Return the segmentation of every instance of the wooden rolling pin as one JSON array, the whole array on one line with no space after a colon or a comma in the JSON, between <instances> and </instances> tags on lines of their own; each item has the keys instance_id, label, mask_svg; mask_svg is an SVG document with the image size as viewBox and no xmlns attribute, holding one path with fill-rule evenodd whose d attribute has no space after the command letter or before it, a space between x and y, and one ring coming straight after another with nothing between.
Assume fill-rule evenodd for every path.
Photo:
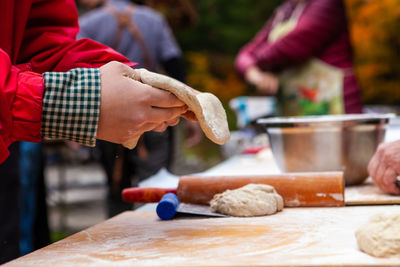
<instances>
[{"instance_id":1,"label":"wooden rolling pin","mask_svg":"<svg viewBox=\"0 0 400 267\"><path fill-rule=\"evenodd\" d=\"M168 188L140 188L136 187L124 189L122 193L123 200L127 202L158 202L165 193L171 192L177 194L180 201L185 203L200 204L208 204L215 194L223 192L228 189L235 189L250 183L262 184L266 184L274 186L276 190L283 198L286 207L306 207L329 206L344 206L344 187L343 172L315 172L311 173L289 173L269 175L227 176L202 176L198 175L182 176L179 181L178 189Z\"/></svg>"}]
</instances>

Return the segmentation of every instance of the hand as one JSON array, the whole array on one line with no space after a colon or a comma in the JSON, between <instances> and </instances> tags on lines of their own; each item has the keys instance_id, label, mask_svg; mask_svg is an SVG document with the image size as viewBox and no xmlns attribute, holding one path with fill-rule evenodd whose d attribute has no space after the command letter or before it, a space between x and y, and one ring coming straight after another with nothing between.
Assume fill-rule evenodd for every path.
<instances>
[{"instance_id":1,"label":"hand","mask_svg":"<svg viewBox=\"0 0 400 267\"><path fill-rule=\"evenodd\" d=\"M170 92L158 89L134 80L127 76L133 75L133 70L129 67L121 63L115 62L110 62L100 68L101 80L101 99L99 120L98 125L97 138L120 144L128 141L137 138L145 132L153 130L159 132L163 131L169 126L176 125L179 121L179 117L187 111L187 106Z\"/></svg>"},{"instance_id":2,"label":"hand","mask_svg":"<svg viewBox=\"0 0 400 267\"><path fill-rule=\"evenodd\" d=\"M397 178L400 174L400 141L396 141L389 143L384 143L378 146L377 150L370 161L368 167L368 171L373 180L378 187L385 192L391 194L400 194L400 187L396 185Z\"/></svg>"},{"instance_id":3,"label":"hand","mask_svg":"<svg viewBox=\"0 0 400 267\"><path fill-rule=\"evenodd\" d=\"M268 72L264 72L260 70L257 66L252 66L247 69L245 73L245 79L250 83L256 86L257 90L260 94L267 95L274 95L277 93L279 85L279 81L277 77L273 74Z\"/></svg>"}]
</instances>

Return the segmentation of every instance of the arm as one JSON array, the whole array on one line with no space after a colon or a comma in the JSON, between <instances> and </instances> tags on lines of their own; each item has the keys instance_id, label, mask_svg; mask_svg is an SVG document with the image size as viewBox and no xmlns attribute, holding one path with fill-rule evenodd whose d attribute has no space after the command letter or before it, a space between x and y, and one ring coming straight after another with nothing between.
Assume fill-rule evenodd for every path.
<instances>
[{"instance_id":1,"label":"arm","mask_svg":"<svg viewBox=\"0 0 400 267\"><path fill-rule=\"evenodd\" d=\"M41 135L51 139L66 139L93 146L96 138L118 143L123 143L127 140L138 137L146 131L164 131L167 126L177 124L180 116L187 111L187 106L170 93L133 80L127 77L134 74L131 68L123 64L115 62L108 63L99 69L93 68L79 68L66 72L47 72L42 75L27 71L23 71L11 65L8 55L0 49L0 164L9 156L8 147L12 142L21 140L37 142L41 140Z\"/></svg>"},{"instance_id":2,"label":"arm","mask_svg":"<svg viewBox=\"0 0 400 267\"><path fill-rule=\"evenodd\" d=\"M22 66L19 68L12 65L8 56L4 51L0 49L0 163L4 161L9 154L8 147L11 143L17 140L22 140L26 141L37 142L41 140L40 130L41 124L41 119L44 85L42 75L34 73L29 71L25 71Z\"/></svg>"},{"instance_id":3,"label":"arm","mask_svg":"<svg viewBox=\"0 0 400 267\"><path fill-rule=\"evenodd\" d=\"M267 70L285 67L294 64L302 62L307 59L319 54L332 39L336 38L338 34L342 33L346 20L342 1L334 0L312 0L305 9L295 29L284 37L273 43L269 43L265 40L254 47L249 55L252 62L247 65L248 68L251 64L256 65L262 69ZM246 69L242 69L243 74Z\"/></svg>"},{"instance_id":4,"label":"arm","mask_svg":"<svg viewBox=\"0 0 400 267\"><path fill-rule=\"evenodd\" d=\"M258 92L264 95L273 95L277 92L279 83L277 78L274 74L267 72L262 71L257 65L253 54L259 46L261 46L268 41L268 36L270 31L273 18L268 21L266 25L256 36L251 42L241 49L237 57L235 62L235 66L238 71L244 78L248 82L256 87Z\"/></svg>"},{"instance_id":5,"label":"arm","mask_svg":"<svg viewBox=\"0 0 400 267\"><path fill-rule=\"evenodd\" d=\"M270 32L273 18L271 18L266 24L260 32L255 36L253 40L252 40L240 50L237 57L236 58L235 62L235 66L240 75L244 76L245 73L248 68L252 66L256 66L257 62L256 59L253 54L257 49L265 43L267 42L269 33Z\"/></svg>"},{"instance_id":6,"label":"arm","mask_svg":"<svg viewBox=\"0 0 400 267\"><path fill-rule=\"evenodd\" d=\"M70 72L64 72L72 68L101 65L110 60L120 60L127 64L128 60L111 49L89 40L74 41L77 30L76 11L72 0L59 1L42 1L33 5L19 56L17 62L29 62L28 66L37 72L52 70L61 71L42 74L26 71L11 65L8 55L0 49L0 163L9 155L7 147L14 141L20 140L29 141L41 141L41 132L45 137L71 139L85 144L93 145L95 137L113 142L122 143L149 130L162 131L169 125L177 124L180 115L186 111L187 107L170 93L133 81L126 77L132 69L120 63L112 62L99 69L75 69ZM64 102L64 109L59 106ZM68 96L68 101L62 101ZM40 122L43 114L43 123Z\"/></svg>"},{"instance_id":7,"label":"arm","mask_svg":"<svg viewBox=\"0 0 400 267\"><path fill-rule=\"evenodd\" d=\"M51 70L56 71L67 71L74 68L81 67L98 67L106 63L114 60L128 64L130 61L112 49L105 46L97 42L87 39L75 40L77 34L79 30L77 11L73 0L59 0L55 1L47 0L42 1L38 1L32 5L24 35L24 39L19 53L18 62L30 62L34 71L40 73Z\"/></svg>"},{"instance_id":8,"label":"arm","mask_svg":"<svg viewBox=\"0 0 400 267\"><path fill-rule=\"evenodd\" d=\"M244 75L246 81L255 86L258 92L262 95L274 95L277 93L279 86L279 82L278 78L274 73L270 72L262 71L261 69L254 65L255 66L250 66L246 71Z\"/></svg>"}]
</instances>

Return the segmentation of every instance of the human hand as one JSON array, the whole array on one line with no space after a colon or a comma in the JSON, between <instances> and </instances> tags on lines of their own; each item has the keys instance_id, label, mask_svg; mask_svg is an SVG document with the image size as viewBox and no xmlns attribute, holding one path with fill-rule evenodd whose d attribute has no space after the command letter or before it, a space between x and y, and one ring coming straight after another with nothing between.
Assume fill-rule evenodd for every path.
<instances>
[{"instance_id":1,"label":"human hand","mask_svg":"<svg viewBox=\"0 0 400 267\"><path fill-rule=\"evenodd\" d=\"M254 85L259 93L265 95L274 95L277 93L279 85L279 81L278 79L274 74L260 70L257 66L252 66L247 69L245 73L245 78L249 83Z\"/></svg>"},{"instance_id":2,"label":"human hand","mask_svg":"<svg viewBox=\"0 0 400 267\"><path fill-rule=\"evenodd\" d=\"M97 138L116 143L121 144L133 139L138 138L145 132L150 130L161 132L165 130L168 126L176 125L179 121L179 117L187 111L187 106L170 92L158 89L129 78L130 75L134 75L133 70L129 67L121 63L115 62L110 62L100 68L101 82L101 99L99 120L98 125Z\"/></svg>"},{"instance_id":3,"label":"human hand","mask_svg":"<svg viewBox=\"0 0 400 267\"><path fill-rule=\"evenodd\" d=\"M373 180L378 187L385 192L391 194L400 194L400 187L398 186L397 177L400 176L400 140L393 142L380 144L377 149L377 150L370 161L368 167L368 171Z\"/></svg>"}]
</instances>

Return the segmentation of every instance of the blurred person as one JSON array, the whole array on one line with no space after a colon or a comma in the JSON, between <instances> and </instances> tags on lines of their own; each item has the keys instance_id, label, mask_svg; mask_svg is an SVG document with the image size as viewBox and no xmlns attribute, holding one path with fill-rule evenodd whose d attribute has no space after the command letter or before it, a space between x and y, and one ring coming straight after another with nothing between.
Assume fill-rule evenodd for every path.
<instances>
[{"instance_id":1,"label":"blurred person","mask_svg":"<svg viewBox=\"0 0 400 267\"><path fill-rule=\"evenodd\" d=\"M180 117L187 115L187 106L170 93L141 83L125 77L134 73L128 65L135 65L126 58L108 47L87 39L75 40L78 29L78 20L76 7L73 0L47 1L26 0L23 5L13 1L1 1L0 6L0 27L2 34L0 38L0 164L7 160L6 165L17 160L16 154L9 156L14 149L11 144L17 141L39 142L42 138L71 140L87 146L94 146L97 139L118 143L122 143L140 136L146 131L153 130L162 132L170 125L176 125ZM0 206L0 264L12 259L19 255L19 224L18 213L19 189L18 168L5 169L0 178Z\"/></svg>"},{"instance_id":2,"label":"blurred person","mask_svg":"<svg viewBox=\"0 0 400 267\"><path fill-rule=\"evenodd\" d=\"M43 171L42 144L43 143L19 142L20 155L19 166L20 188L20 199L19 203L20 217L20 249L21 255L24 255L34 251L34 227L37 211L37 191L38 193L39 180L42 176L41 172Z\"/></svg>"},{"instance_id":3,"label":"blurred person","mask_svg":"<svg viewBox=\"0 0 400 267\"><path fill-rule=\"evenodd\" d=\"M360 90L353 71L352 54L344 6L342 0L286 0L282 5L278 7L260 32L247 44L238 53L235 63L236 68L246 81L255 86L258 93L265 95L278 95L278 100L283 108L283 115L312 115L350 113L361 113L362 109Z\"/></svg>"},{"instance_id":4,"label":"blurred person","mask_svg":"<svg viewBox=\"0 0 400 267\"><path fill-rule=\"evenodd\" d=\"M368 173L372 178L374 182L380 189L386 193L396 195L400 195L400 140L386 143L383 143L378 146L377 150L371 159L368 166Z\"/></svg>"},{"instance_id":5,"label":"blurred person","mask_svg":"<svg viewBox=\"0 0 400 267\"><path fill-rule=\"evenodd\" d=\"M48 225L47 210L45 181L44 180L44 166L43 143L19 142L19 174L20 180L19 201L20 239L19 244L20 250L20 254L24 255L50 244L50 230Z\"/></svg>"},{"instance_id":6,"label":"blurred person","mask_svg":"<svg viewBox=\"0 0 400 267\"><path fill-rule=\"evenodd\" d=\"M19 202L19 167L19 145L17 141L9 146L9 150L11 154L7 159L0 164L0 264L1 264L15 258L19 257L20 253L19 243L20 241L20 225L18 204Z\"/></svg>"},{"instance_id":7,"label":"blurred person","mask_svg":"<svg viewBox=\"0 0 400 267\"><path fill-rule=\"evenodd\" d=\"M100 7L103 3L104 0L77 0L76 3L77 1L78 12L80 12L79 15L81 12L83 13L87 12L95 8L96 8Z\"/></svg>"},{"instance_id":8,"label":"blurred person","mask_svg":"<svg viewBox=\"0 0 400 267\"><path fill-rule=\"evenodd\" d=\"M131 60L138 62L140 66L152 71L159 71L161 67L170 76L185 83L185 72L181 58L182 54L178 45L168 24L162 15L149 7L140 5L143 1L113 0L111 1L104 1L104 5L87 13L80 18L80 31L77 38L89 38L113 48ZM133 176L135 183L154 174L160 169L170 167L173 153L174 143L173 129L170 127L162 133L152 132L146 132L142 137L134 150L125 149L120 146L106 142L98 142L101 153L101 161L106 172L109 190L108 195L108 215L111 217L123 211L132 209L131 204L124 203L121 198L121 192L123 188L132 186L131 180ZM187 125L194 133L193 138L200 128L187 121Z\"/></svg>"}]
</instances>

